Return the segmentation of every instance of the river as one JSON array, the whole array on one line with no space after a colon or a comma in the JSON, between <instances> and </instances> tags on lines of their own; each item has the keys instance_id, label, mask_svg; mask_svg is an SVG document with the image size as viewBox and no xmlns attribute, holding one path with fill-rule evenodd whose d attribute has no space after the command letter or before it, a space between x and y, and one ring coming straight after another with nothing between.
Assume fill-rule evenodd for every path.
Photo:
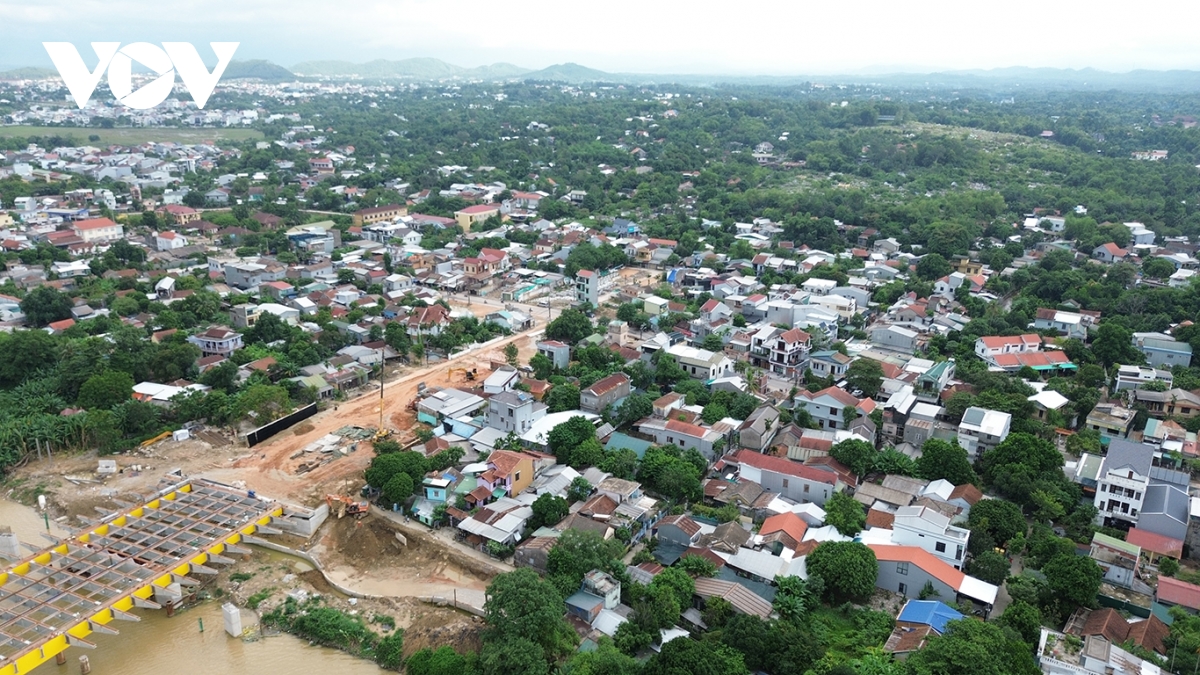
<instances>
[{"instance_id":1,"label":"river","mask_svg":"<svg viewBox=\"0 0 1200 675\"><path fill-rule=\"evenodd\" d=\"M36 675L73 674L78 672L78 656L87 654L94 675L159 675L166 672L204 672L225 675L316 672L328 675L380 675L383 671L372 663L332 649L310 646L306 641L285 634L248 642L226 636L219 601L209 601L168 618L164 611L133 609L142 619L139 623L115 622L112 626L121 632L119 636L92 634L88 639L98 646L95 650L72 647L67 652L67 666L56 666L52 660L32 671ZM45 523L37 510L0 498L0 524L9 526L25 542L37 545L49 544L39 533L45 531ZM252 613L243 609L243 625L252 624ZM61 535L63 531L51 521L52 532ZM202 619L205 631L198 630Z\"/></svg>"}]
</instances>

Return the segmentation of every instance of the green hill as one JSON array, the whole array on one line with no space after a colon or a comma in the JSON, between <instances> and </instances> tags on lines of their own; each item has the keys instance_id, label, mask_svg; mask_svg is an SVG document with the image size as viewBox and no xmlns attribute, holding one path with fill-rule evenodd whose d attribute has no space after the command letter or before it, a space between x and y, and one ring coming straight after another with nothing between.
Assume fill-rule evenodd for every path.
<instances>
[{"instance_id":1,"label":"green hill","mask_svg":"<svg viewBox=\"0 0 1200 675\"><path fill-rule=\"evenodd\" d=\"M239 79L256 78L268 81L278 81L294 79L295 75L290 71L283 67L266 60L250 60L246 61L232 61L228 66L222 79Z\"/></svg>"}]
</instances>

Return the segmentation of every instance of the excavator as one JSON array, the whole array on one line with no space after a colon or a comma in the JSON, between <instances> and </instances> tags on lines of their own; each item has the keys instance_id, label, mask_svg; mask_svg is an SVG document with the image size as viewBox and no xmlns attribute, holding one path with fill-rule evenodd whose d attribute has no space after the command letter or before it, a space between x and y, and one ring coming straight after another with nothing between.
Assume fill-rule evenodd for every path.
<instances>
[{"instance_id":1,"label":"excavator","mask_svg":"<svg viewBox=\"0 0 1200 675\"><path fill-rule=\"evenodd\" d=\"M331 512L333 512L335 501L338 505L336 514L339 519L347 515L357 518L365 517L369 512L369 506L367 501L356 501L344 496L331 494L327 494L325 498Z\"/></svg>"},{"instance_id":2,"label":"excavator","mask_svg":"<svg viewBox=\"0 0 1200 675\"><path fill-rule=\"evenodd\" d=\"M476 379L477 369L469 369L459 367L461 368L452 368L448 370L448 377L452 378L455 373L460 372L462 373L467 381L473 381Z\"/></svg>"}]
</instances>

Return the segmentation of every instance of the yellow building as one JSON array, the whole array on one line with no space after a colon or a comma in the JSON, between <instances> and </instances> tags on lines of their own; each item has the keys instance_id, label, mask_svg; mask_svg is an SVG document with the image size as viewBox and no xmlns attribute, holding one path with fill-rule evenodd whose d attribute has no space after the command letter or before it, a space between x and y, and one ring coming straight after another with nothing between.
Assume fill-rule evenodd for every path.
<instances>
[{"instance_id":1,"label":"yellow building","mask_svg":"<svg viewBox=\"0 0 1200 675\"><path fill-rule=\"evenodd\" d=\"M458 211L454 215L456 221L465 233L470 231L471 226L485 221L492 216L501 216L501 206L497 204L479 204L470 206ZM502 217L504 221L508 217Z\"/></svg>"}]
</instances>

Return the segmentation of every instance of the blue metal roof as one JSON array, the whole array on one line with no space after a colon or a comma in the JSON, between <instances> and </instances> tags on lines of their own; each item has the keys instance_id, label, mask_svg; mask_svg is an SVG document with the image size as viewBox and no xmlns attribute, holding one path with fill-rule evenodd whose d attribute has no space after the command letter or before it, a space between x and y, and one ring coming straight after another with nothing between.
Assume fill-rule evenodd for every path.
<instances>
[{"instance_id":1,"label":"blue metal roof","mask_svg":"<svg viewBox=\"0 0 1200 675\"><path fill-rule=\"evenodd\" d=\"M964 618L960 612L939 601L923 600L908 600L897 619L899 621L904 621L929 625L940 634L945 632L946 624L950 621Z\"/></svg>"}]
</instances>

